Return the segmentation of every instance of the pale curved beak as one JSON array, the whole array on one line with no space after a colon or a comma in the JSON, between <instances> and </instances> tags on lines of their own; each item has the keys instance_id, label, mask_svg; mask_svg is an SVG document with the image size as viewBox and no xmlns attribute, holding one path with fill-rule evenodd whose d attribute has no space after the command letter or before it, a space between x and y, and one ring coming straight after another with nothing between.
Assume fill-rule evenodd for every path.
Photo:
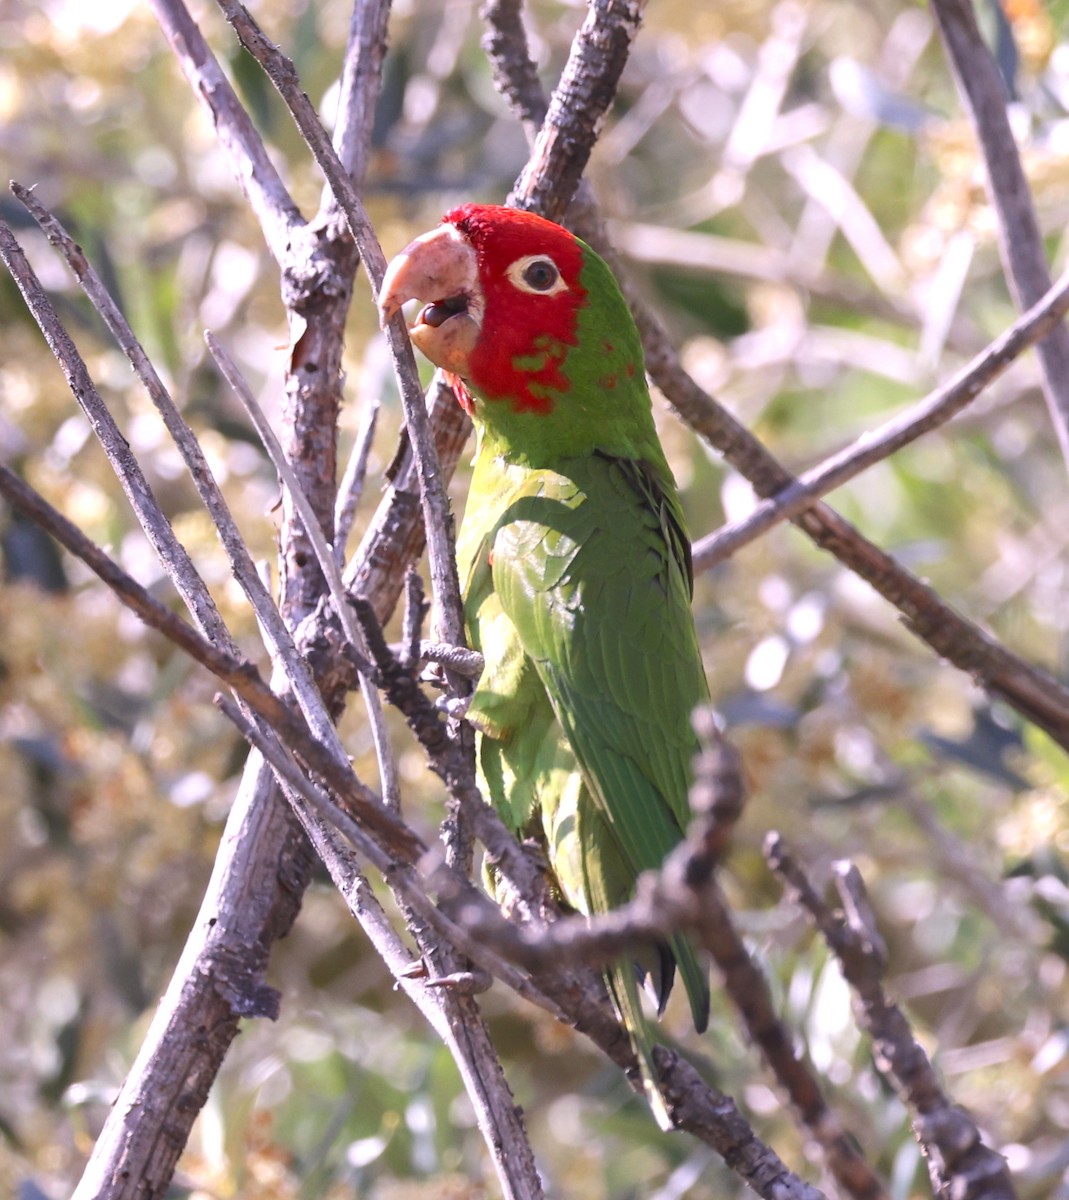
<instances>
[{"instance_id":1,"label":"pale curved beak","mask_svg":"<svg viewBox=\"0 0 1069 1200\"><path fill-rule=\"evenodd\" d=\"M432 363L461 377L465 376L468 359L478 341L482 322L483 300L475 252L467 238L455 226L443 225L414 240L391 261L382 282L378 300L381 322L385 326L410 299L426 302L409 330L412 341Z\"/></svg>"}]
</instances>

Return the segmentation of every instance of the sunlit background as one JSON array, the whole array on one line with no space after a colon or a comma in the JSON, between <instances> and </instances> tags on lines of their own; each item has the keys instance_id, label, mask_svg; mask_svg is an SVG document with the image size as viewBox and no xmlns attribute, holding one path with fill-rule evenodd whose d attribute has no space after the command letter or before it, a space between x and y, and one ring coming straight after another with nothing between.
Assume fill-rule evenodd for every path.
<instances>
[{"instance_id":1,"label":"sunlit background","mask_svg":"<svg viewBox=\"0 0 1069 1200\"><path fill-rule=\"evenodd\" d=\"M861 866L891 952L890 982L952 1092L1009 1158L1023 1197L1069 1196L1068 880L1065 754L913 639L884 601L796 530L782 527L699 579L695 605L713 695L743 756L751 795L724 881L786 1016L865 1150L900 1198L929 1188L905 1112L876 1075L838 972L797 913L783 904L759 854L766 830L778 827L819 879L844 855ZM668 2L652 5L589 173L639 292L667 323L689 369L793 469L804 469L931 389L1013 319L972 140L927 13L913 3ZM53 1200L68 1194L168 978L198 904L245 747L210 702L215 687L21 518L0 510L0 1168L0 1193ZM274 557L277 489L270 465L205 357L202 330L212 328L276 415L288 342L275 267L217 143L146 4L16 3L0 7L0 163L66 221L110 286L199 436L257 558ZM284 993L281 1020L249 1024L235 1045L180 1166L175 1195L222 1197L492 1197L498 1190L450 1058L390 980L328 884L317 882L272 962L271 982ZM832 496L847 519L1016 651L1055 673L1064 672L1069 489L1029 356L956 421ZM475 2L407 0L396 5L366 196L388 255L460 199L502 200L526 156L522 134L492 86ZM554 1197L665 1199L735 1196L742 1185L703 1146L657 1133L642 1102L586 1043L496 986L484 1002ZM0 455L162 598L172 592L7 274L0 276ZM6 192L0 210L25 246L169 514L249 654L259 654L256 627L156 414L69 275ZM1016 96L1012 112L1055 270L1069 207L1069 59L1064 0L1045 8L1018 0L1007 17L983 3L984 27ZM715 987L712 1032L696 1040L675 1003L665 1023L796 1171L820 1181L788 1114ZM370 396L385 405L358 526L369 519L394 447L400 414L364 277L359 278L349 326L344 449ZM307 216L315 211L323 184L282 106L211 4L195 10ZM329 119L350 12L343 2L257 4L256 17L294 59L306 90ZM748 511L753 493L654 398L695 538ZM525 16L545 83L555 81L584 9L538 0ZM430 822L440 813L441 789L398 724L406 808ZM362 777L376 780L369 735L354 713L342 733Z\"/></svg>"}]
</instances>

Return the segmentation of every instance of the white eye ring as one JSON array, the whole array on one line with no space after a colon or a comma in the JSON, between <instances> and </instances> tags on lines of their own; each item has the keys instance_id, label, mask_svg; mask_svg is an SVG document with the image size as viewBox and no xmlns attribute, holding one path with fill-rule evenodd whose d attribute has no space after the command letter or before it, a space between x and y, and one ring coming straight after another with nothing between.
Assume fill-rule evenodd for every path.
<instances>
[{"instance_id":1,"label":"white eye ring","mask_svg":"<svg viewBox=\"0 0 1069 1200\"><path fill-rule=\"evenodd\" d=\"M520 291L533 295L552 296L568 290L568 286L564 280L558 267L551 257L545 254L524 256L514 261L507 269L506 274L511 283Z\"/></svg>"}]
</instances>

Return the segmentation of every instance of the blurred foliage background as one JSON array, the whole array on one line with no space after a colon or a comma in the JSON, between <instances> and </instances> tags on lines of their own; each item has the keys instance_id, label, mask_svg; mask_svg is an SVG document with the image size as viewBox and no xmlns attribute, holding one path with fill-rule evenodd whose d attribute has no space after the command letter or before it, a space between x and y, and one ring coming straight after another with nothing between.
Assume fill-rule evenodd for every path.
<instances>
[{"instance_id":1,"label":"blurred foliage background","mask_svg":"<svg viewBox=\"0 0 1069 1200\"><path fill-rule=\"evenodd\" d=\"M905 1112L877 1077L836 968L771 882L759 854L765 831L778 827L819 878L842 856L859 862L891 950L891 982L952 1091L1009 1157L1024 1196L1069 1197L1069 833L1066 756L918 644L866 586L790 528L777 530L699 580L695 607L714 696L744 757L751 798L724 878L752 946L843 1114L898 1198L929 1190ZM796 470L810 465L941 381L1012 319L970 131L924 8L827 0L730 0L717 6L653 3L589 173L641 292L669 325L690 369ZM210 702L213 686L15 514L0 512L0 1126L0 1193L50 1199L68 1193L175 962L200 897L245 750ZM107 280L200 436L254 553L273 558L276 490L272 472L203 356L202 328L212 327L275 412L287 343L276 270L218 148L147 7L127 0L16 2L0 7L0 154L5 170L62 215ZM470 1197L497 1194L451 1060L390 983L330 887L317 883L273 961L271 981L284 992L280 1022L250 1024L232 1052L176 1179L175 1194L205 1197ZM1069 492L1029 357L955 422L834 494L842 513L1018 652L1064 676ZM388 254L462 198L502 199L526 156L522 136L493 88L472 0L398 0L367 195ZM737 1195L740 1185L702 1146L658 1135L642 1104L582 1041L494 987L484 1003L554 1196L669 1200ZM159 569L8 276L0 277L0 454L146 584L170 596ZM1012 113L1055 269L1064 263L1069 198L1069 54L1064 1L984 0L979 11L1014 98ZM154 412L73 283L11 197L0 208L21 238L170 514L250 655L257 631ZM790 1119L726 1009L700 1041L673 1004L665 1029L709 1068L794 1168L813 1175ZM255 10L329 120L349 14L342 0L268 0ZM285 112L211 4L195 8L307 215L322 185ZM347 444L369 395L385 404L365 502L367 519L397 434L398 414L367 290L358 285L348 338ZM697 536L747 511L752 493L657 402L662 431ZM532 47L551 87L584 12L579 5L537 0L526 11ZM402 757L408 811L432 823L442 794L412 747ZM343 733L361 771L375 778L366 731L351 717Z\"/></svg>"}]
</instances>

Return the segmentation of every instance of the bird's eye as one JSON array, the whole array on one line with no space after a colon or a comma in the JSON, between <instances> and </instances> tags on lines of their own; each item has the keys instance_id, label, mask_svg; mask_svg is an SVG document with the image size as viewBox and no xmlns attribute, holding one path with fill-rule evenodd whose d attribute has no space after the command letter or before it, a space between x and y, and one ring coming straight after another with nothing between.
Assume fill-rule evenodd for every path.
<instances>
[{"instance_id":1,"label":"bird's eye","mask_svg":"<svg viewBox=\"0 0 1069 1200\"><path fill-rule=\"evenodd\" d=\"M545 255L530 255L517 260L508 267L507 274L512 283L520 290L529 293L543 295L553 295L567 289L567 285L562 278L559 269L551 258Z\"/></svg>"},{"instance_id":2,"label":"bird's eye","mask_svg":"<svg viewBox=\"0 0 1069 1200\"><path fill-rule=\"evenodd\" d=\"M523 280L534 290L540 292L546 292L550 290L559 278L559 274L553 262L544 258L532 262L523 270Z\"/></svg>"}]
</instances>

